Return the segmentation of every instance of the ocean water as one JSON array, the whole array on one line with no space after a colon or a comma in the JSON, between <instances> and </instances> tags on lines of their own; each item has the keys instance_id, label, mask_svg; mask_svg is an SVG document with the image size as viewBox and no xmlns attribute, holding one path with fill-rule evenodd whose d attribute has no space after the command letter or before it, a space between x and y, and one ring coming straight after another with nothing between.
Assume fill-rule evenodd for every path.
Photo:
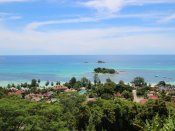
<instances>
[{"instance_id":1,"label":"ocean water","mask_svg":"<svg viewBox=\"0 0 175 131\"><path fill-rule=\"evenodd\" d=\"M108 78L110 78L115 81L123 80L126 82L131 82L134 77L140 76L145 78L148 83L156 83L162 80L166 81L168 83L175 83L175 55L121 55L107 56L109 55L103 56L94 56L78 55L76 56L0 56L0 85L7 85L7 83L14 83L29 82L32 78L39 79L42 81L59 81L64 82L68 81L71 77L75 76L78 80L82 77L86 77L93 81L93 69L97 67L115 68L118 72L119 70L119 74L109 75L99 75L100 79L103 81ZM98 60L104 61L107 63L100 63L102 64L97 63Z\"/></svg>"}]
</instances>

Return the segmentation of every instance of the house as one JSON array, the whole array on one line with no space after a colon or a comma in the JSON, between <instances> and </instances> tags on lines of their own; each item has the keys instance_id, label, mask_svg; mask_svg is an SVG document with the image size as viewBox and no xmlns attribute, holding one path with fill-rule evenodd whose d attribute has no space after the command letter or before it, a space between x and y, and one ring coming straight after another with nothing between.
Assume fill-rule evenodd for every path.
<instances>
[{"instance_id":1,"label":"house","mask_svg":"<svg viewBox=\"0 0 175 131\"><path fill-rule=\"evenodd\" d=\"M57 85L53 88L55 91L59 91L63 92L69 88L61 85Z\"/></svg>"},{"instance_id":2,"label":"house","mask_svg":"<svg viewBox=\"0 0 175 131\"><path fill-rule=\"evenodd\" d=\"M15 95L21 95L25 92L23 90L19 90L15 92Z\"/></svg>"},{"instance_id":3,"label":"house","mask_svg":"<svg viewBox=\"0 0 175 131\"><path fill-rule=\"evenodd\" d=\"M31 89L27 88L21 87L21 90L25 92L29 91Z\"/></svg>"},{"instance_id":4,"label":"house","mask_svg":"<svg viewBox=\"0 0 175 131\"><path fill-rule=\"evenodd\" d=\"M155 96L149 96L148 99L153 100L158 100L159 98L158 97L154 95Z\"/></svg>"},{"instance_id":5,"label":"house","mask_svg":"<svg viewBox=\"0 0 175 131\"><path fill-rule=\"evenodd\" d=\"M80 90L86 90L86 87L81 87Z\"/></svg>"},{"instance_id":6,"label":"house","mask_svg":"<svg viewBox=\"0 0 175 131\"><path fill-rule=\"evenodd\" d=\"M52 95L48 94L49 93L45 93L44 92L43 97L47 99L51 98Z\"/></svg>"},{"instance_id":7,"label":"house","mask_svg":"<svg viewBox=\"0 0 175 131\"><path fill-rule=\"evenodd\" d=\"M172 102L175 102L175 96L172 96L171 98Z\"/></svg>"},{"instance_id":8,"label":"house","mask_svg":"<svg viewBox=\"0 0 175 131\"><path fill-rule=\"evenodd\" d=\"M58 101L58 99L54 98L51 99L45 102L49 103L53 103Z\"/></svg>"},{"instance_id":9,"label":"house","mask_svg":"<svg viewBox=\"0 0 175 131\"><path fill-rule=\"evenodd\" d=\"M96 100L96 98L87 98L87 102L95 102Z\"/></svg>"},{"instance_id":10,"label":"house","mask_svg":"<svg viewBox=\"0 0 175 131\"><path fill-rule=\"evenodd\" d=\"M49 92L43 94L43 97L48 99L52 97L54 94L54 92L53 91L49 91Z\"/></svg>"},{"instance_id":11,"label":"house","mask_svg":"<svg viewBox=\"0 0 175 131\"><path fill-rule=\"evenodd\" d=\"M142 99L141 101L140 99L140 104L143 105L149 100L147 99Z\"/></svg>"},{"instance_id":12,"label":"house","mask_svg":"<svg viewBox=\"0 0 175 131\"><path fill-rule=\"evenodd\" d=\"M72 89L67 89L63 92L76 92L78 90Z\"/></svg>"},{"instance_id":13,"label":"house","mask_svg":"<svg viewBox=\"0 0 175 131\"><path fill-rule=\"evenodd\" d=\"M160 86L159 89L161 91L167 91L165 92L170 91L174 91L175 89L173 85L168 85L164 86Z\"/></svg>"},{"instance_id":14,"label":"house","mask_svg":"<svg viewBox=\"0 0 175 131\"><path fill-rule=\"evenodd\" d=\"M121 93L118 92L113 95L116 97L121 97L122 96Z\"/></svg>"},{"instance_id":15,"label":"house","mask_svg":"<svg viewBox=\"0 0 175 131\"><path fill-rule=\"evenodd\" d=\"M147 95L147 97L154 96L156 95L156 92L154 91L149 91Z\"/></svg>"},{"instance_id":16,"label":"house","mask_svg":"<svg viewBox=\"0 0 175 131\"><path fill-rule=\"evenodd\" d=\"M19 90L18 89L14 87L12 87L8 90L11 92L15 92Z\"/></svg>"},{"instance_id":17,"label":"house","mask_svg":"<svg viewBox=\"0 0 175 131\"><path fill-rule=\"evenodd\" d=\"M34 94L32 93L27 95L26 94L25 99L32 101L36 101L37 102L43 99L43 95L39 94Z\"/></svg>"},{"instance_id":18,"label":"house","mask_svg":"<svg viewBox=\"0 0 175 131\"><path fill-rule=\"evenodd\" d=\"M13 87L9 89L8 95L18 95L18 96L23 94L24 93L26 92L23 90L19 90Z\"/></svg>"},{"instance_id":19,"label":"house","mask_svg":"<svg viewBox=\"0 0 175 131\"><path fill-rule=\"evenodd\" d=\"M87 90L85 89L83 89L78 92L80 93L78 94L83 95L87 93Z\"/></svg>"}]
</instances>

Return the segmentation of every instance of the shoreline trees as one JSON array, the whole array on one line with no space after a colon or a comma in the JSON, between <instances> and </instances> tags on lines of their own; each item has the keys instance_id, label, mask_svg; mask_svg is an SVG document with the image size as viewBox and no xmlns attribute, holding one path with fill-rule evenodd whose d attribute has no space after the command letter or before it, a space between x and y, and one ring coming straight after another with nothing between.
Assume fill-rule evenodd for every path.
<instances>
[{"instance_id":1,"label":"shoreline trees","mask_svg":"<svg viewBox=\"0 0 175 131\"><path fill-rule=\"evenodd\" d=\"M99 68L95 68L94 71L96 73L110 74L114 74L117 73L115 69L103 68L97 67Z\"/></svg>"},{"instance_id":2,"label":"shoreline trees","mask_svg":"<svg viewBox=\"0 0 175 131\"><path fill-rule=\"evenodd\" d=\"M175 110L175 106L169 102L164 101L164 99L156 100L150 100L144 105L139 104L132 101L132 93L133 87L128 84L126 84L122 81L116 83L110 79L107 79L106 82L100 82L99 83L100 79L97 74L96 77L92 83L88 79L84 77L79 80L74 77L66 84L72 88L78 91L76 92L58 92L54 94L55 102L49 103L48 104L46 100L42 100L38 102L33 102L26 100L14 95L8 95L8 89L0 88L0 130L15 130L19 131L26 130L63 130L67 131L71 130L84 131L89 130L96 131L100 131L104 130L109 131L128 131L130 130L135 131L150 130L160 131L167 127L170 131L175 129L175 122L174 124L175 116L174 117ZM54 91L48 87L48 89L41 89L35 88L37 93L46 93L49 91ZM142 78L140 83L138 81L139 89L149 90L145 86L143 79ZM84 87L88 92L84 95L79 94L78 92L81 87ZM32 90L37 85L37 81L32 80L29 86ZM88 101L87 98L90 97L95 98L95 101ZM121 94L121 96L114 96L117 94ZM157 123L158 127L154 128Z\"/></svg>"}]
</instances>

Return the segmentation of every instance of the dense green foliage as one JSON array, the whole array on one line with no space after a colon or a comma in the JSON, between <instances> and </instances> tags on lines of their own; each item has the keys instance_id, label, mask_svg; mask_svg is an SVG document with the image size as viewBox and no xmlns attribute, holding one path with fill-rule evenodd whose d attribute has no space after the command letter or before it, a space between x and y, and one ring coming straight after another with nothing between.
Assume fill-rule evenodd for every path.
<instances>
[{"instance_id":1,"label":"dense green foliage","mask_svg":"<svg viewBox=\"0 0 175 131\"><path fill-rule=\"evenodd\" d=\"M162 86L166 86L166 82L165 81L161 81L156 85Z\"/></svg>"},{"instance_id":2,"label":"dense green foliage","mask_svg":"<svg viewBox=\"0 0 175 131\"><path fill-rule=\"evenodd\" d=\"M133 90L132 86L128 85L127 85L122 81L121 81L117 84L116 85L115 91L121 93L126 90L127 91L132 92L132 88Z\"/></svg>"},{"instance_id":3,"label":"dense green foliage","mask_svg":"<svg viewBox=\"0 0 175 131\"><path fill-rule=\"evenodd\" d=\"M1 87L0 88L0 99L6 96L8 92L7 91L7 90Z\"/></svg>"},{"instance_id":4,"label":"dense green foliage","mask_svg":"<svg viewBox=\"0 0 175 131\"><path fill-rule=\"evenodd\" d=\"M137 91L137 95L140 96L146 96L147 92L152 88L148 86L144 86L146 87L138 88Z\"/></svg>"},{"instance_id":5,"label":"dense green foliage","mask_svg":"<svg viewBox=\"0 0 175 131\"><path fill-rule=\"evenodd\" d=\"M175 91L173 91L166 93L165 90L163 90L159 92L159 96L162 100L170 102L173 95L174 97L175 95Z\"/></svg>"},{"instance_id":6,"label":"dense green foliage","mask_svg":"<svg viewBox=\"0 0 175 131\"><path fill-rule=\"evenodd\" d=\"M94 76L94 82L95 86L96 84L100 84L101 82L99 77L97 73L95 73Z\"/></svg>"},{"instance_id":7,"label":"dense green foliage","mask_svg":"<svg viewBox=\"0 0 175 131\"><path fill-rule=\"evenodd\" d=\"M164 102L158 101L155 102L151 101L147 104L143 106L140 106L135 103L117 98L113 100L106 100L100 99L95 102L86 103L85 96L80 96L75 93L60 93L57 97L60 101L53 103L49 104L45 102L30 102L25 100L21 100L20 98L13 96L0 99L0 129L3 131L11 131L34 130L40 131L45 130L51 130L55 131L60 130L86 130L91 131L95 130L100 131L104 130L111 131L136 131L140 130L151 131L155 128L155 131L161 130L163 131L167 128L171 131L175 128L174 116L172 116L175 110L171 110L168 116L168 108ZM154 127L157 122L159 125L158 127Z\"/></svg>"},{"instance_id":8,"label":"dense green foliage","mask_svg":"<svg viewBox=\"0 0 175 131\"><path fill-rule=\"evenodd\" d=\"M133 97L132 93L133 87L128 84L125 84L122 80L118 83L113 82L111 79L107 79L105 83L101 83L97 74L94 78L94 84L90 82L87 78L83 77L82 79L78 80L74 77L68 82L64 84L69 87L77 90L77 92L62 92L56 92L53 97L56 101L48 103L48 102L45 98L38 102L34 102L27 100L22 97L14 95L8 95L8 88L0 88L0 131L67 131L175 131L175 105L169 102L167 104L165 101L166 94L164 91L160 92L160 100L152 101L154 100L148 100L147 104L141 105L138 103L133 102ZM36 93L40 94L45 93L52 90L52 88L40 89L38 87L39 81L33 79L30 84L22 84L31 89L28 93ZM138 83L141 87L138 88L138 92L142 95L146 93L150 88L149 86L145 86L145 82L141 78ZM85 87L88 91L86 95L80 95L78 92L82 88L80 87ZM95 98L95 101L88 101L88 98ZM61 84L58 81L56 85ZM170 96L175 95L170 93L169 93ZM11 85L16 87L16 85ZM115 94L120 94L119 96Z\"/></svg>"},{"instance_id":9,"label":"dense green foliage","mask_svg":"<svg viewBox=\"0 0 175 131\"><path fill-rule=\"evenodd\" d=\"M97 67L99 68L95 68L94 71L96 73L100 73L107 74L105 73L112 74L116 73L117 72L113 69L103 68Z\"/></svg>"},{"instance_id":10,"label":"dense green foliage","mask_svg":"<svg viewBox=\"0 0 175 131\"><path fill-rule=\"evenodd\" d=\"M141 87L146 85L146 83L143 77L138 77L134 78L135 79L131 82L136 86Z\"/></svg>"},{"instance_id":11,"label":"dense green foliage","mask_svg":"<svg viewBox=\"0 0 175 131\"><path fill-rule=\"evenodd\" d=\"M89 89L92 87L91 81L90 81L85 77L84 77L79 80L78 80L74 77L72 77L68 83L67 81L64 85L70 88L73 88L78 90L82 87L85 87Z\"/></svg>"}]
</instances>

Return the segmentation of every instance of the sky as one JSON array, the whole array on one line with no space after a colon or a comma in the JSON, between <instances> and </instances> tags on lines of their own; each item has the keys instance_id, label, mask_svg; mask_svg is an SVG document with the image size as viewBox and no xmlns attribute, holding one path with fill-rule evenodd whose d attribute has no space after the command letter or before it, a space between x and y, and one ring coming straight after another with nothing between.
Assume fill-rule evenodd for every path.
<instances>
[{"instance_id":1,"label":"sky","mask_svg":"<svg viewBox=\"0 0 175 131\"><path fill-rule=\"evenodd\" d=\"M175 54L175 0L0 0L0 55L102 55L135 54Z\"/></svg>"}]
</instances>

